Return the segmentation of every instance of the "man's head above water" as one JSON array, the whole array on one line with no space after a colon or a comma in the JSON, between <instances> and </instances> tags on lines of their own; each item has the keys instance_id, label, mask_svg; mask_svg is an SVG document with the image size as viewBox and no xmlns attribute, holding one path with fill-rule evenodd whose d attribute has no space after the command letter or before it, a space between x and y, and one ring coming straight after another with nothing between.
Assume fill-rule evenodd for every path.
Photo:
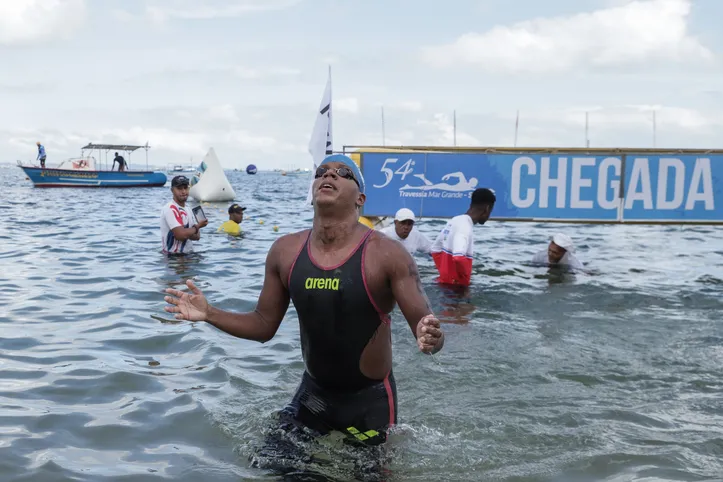
<instances>
[{"instance_id":1,"label":"man's head above water","mask_svg":"<svg viewBox=\"0 0 723 482\"><path fill-rule=\"evenodd\" d=\"M396 212L394 223L396 233L401 239L405 239L408 237L412 230L416 220L413 211L407 208L402 208Z\"/></svg>"},{"instance_id":2,"label":"man's head above water","mask_svg":"<svg viewBox=\"0 0 723 482\"><path fill-rule=\"evenodd\" d=\"M189 182L188 178L182 175L178 175L173 178L171 184L171 189L173 196L175 202L184 207L189 195Z\"/></svg>"},{"instance_id":3,"label":"man's head above water","mask_svg":"<svg viewBox=\"0 0 723 482\"><path fill-rule=\"evenodd\" d=\"M484 224L489 218L496 202L495 192L487 188L476 188L471 197L470 207L467 212L474 224Z\"/></svg>"},{"instance_id":4,"label":"man's head above water","mask_svg":"<svg viewBox=\"0 0 723 482\"><path fill-rule=\"evenodd\" d=\"M321 165L317 168L313 185L313 203L318 213L320 209L327 213L330 208L341 211L347 209L355 211L364 204L366 197L364 193L365 183L359 167L348 156L337 154L329 156L322 161Z\"/></svg>"},{"instance_id":5,"label":"man's head above water","mask_svg":"<svg viewBox=\"0 0 723 482\"><path fill-rule=\"evenodd\" d=\"M574 247L572 239L568 236L564 234L558 233L553 236L548 246L548 260L550 264L555 264L559 263L568 251L572 251Z\"/></svg>"}]
</instances>

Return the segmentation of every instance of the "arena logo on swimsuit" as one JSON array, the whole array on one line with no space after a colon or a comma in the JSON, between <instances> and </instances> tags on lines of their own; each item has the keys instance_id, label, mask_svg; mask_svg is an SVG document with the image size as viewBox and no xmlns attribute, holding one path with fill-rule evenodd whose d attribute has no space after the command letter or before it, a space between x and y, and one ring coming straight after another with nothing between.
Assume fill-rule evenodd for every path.
<instances>
[{"instance_id":1,"label":"arena logo on swimsuit","mask_svg":"<svg viewBox=\"0 0 723 482\"><path fill-rule=\"evenodd\" d=\"M311 277L306 279L305 284L305 289L331 290L338 290L340 280L337 278L334 279L330 278L315 278Z\"/></svg>"}]
</instances>

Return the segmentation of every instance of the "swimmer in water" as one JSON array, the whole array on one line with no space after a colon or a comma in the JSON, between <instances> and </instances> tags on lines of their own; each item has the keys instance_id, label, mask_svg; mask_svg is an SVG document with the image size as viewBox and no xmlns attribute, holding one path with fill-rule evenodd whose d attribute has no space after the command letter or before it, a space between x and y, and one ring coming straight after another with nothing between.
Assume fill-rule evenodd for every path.
<instances>
[{"instance_id":1,"label":"swimmer in water","mask_svg":"<svg viewBox=\"0 0 723 482\"><path fill-rule=\"evenodd\" d=\"M311 430L318 436L337 431L345 434L350 442L376 446L386 441L387 430L398 420L396 386L392 369L391 320L389 314L397 303L422 353L436 353L443 347L444 336L423 289L415 261L401 244L358 223L358 208L365 203L364 180L358 167L347 155L330 155L317 169L313 186L314 219L311 229L283 236L274 242L266 258L265 279L255 310L247 313L228 312L211 306L193 282L186 281L191 292L169 289L165 300L171 305L164 308L180 320L204 321L236 337L263 342L271 340L278 330L291 300L299 317L301 346L305 367L301 382L290 404L280 411L280 427L287 433ZM270 437L262 450L264 458L285 444Z\"/></svg>"},{"instance_id":2,"label":"swimmer in water","mask_svg":"<svg viewBox=\"0 0 723 482\"><path fill-rule=\"evenodd\" d=\"M222 231L230 235L239 236L242 232L240 224L243 220L244 214L246 207L242 207L235 203L228 208L229 220L220 225L217 231Z\"/></svg>"},{"instance_id":3,"label":"swimmer in water","mask_svg":"<svg viewBox=\"0 0 723 482\"><path fill-rule=\"evenodd\" d=\"M584 268L582 264L573 253L574 249L574 245L572 239L568 236L561 233L556 233L551 239L546 250L542 250L535 254L532 261L533 264L548 266L556 266L579 270Z\"/></svg>"}]
</instances>

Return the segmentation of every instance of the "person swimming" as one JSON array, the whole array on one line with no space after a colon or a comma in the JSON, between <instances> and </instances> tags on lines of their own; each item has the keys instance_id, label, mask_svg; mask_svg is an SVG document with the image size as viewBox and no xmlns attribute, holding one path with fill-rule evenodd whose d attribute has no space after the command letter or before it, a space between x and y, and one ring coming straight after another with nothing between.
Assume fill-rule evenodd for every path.
<instances>
[{"instance_id":1,"label":"person swimming","mask_svg":"<svg viewBox=\"0 0 723 482\"><path fill-rule=\"evenodd\" d=\"M562 233L558 233L552 236L547 248L536 253L532 260L532 264L547 266L558 266L573 269L583 269L583 265L573 253L574 249L574 243L570 237Z\"/></svg>"}]
</instances>

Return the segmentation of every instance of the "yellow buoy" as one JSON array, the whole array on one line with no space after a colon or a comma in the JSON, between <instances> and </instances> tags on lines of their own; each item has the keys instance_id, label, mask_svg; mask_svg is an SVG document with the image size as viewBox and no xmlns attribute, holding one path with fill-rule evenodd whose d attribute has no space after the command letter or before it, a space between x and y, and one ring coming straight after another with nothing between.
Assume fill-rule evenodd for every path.
<instances>
[{"instance_id":1,"label":"yellow buoy","mask_svg":"<svg viewBox=\"0 0 723 482\"><path fill-rule=\"evenodd\" d=\"M278 232L278 226L273 226L273 228L274 232Z\"/></svg>"},{"instance_id":2,"label":"yellow buoy","mask_svg":"<svg viewBox=\"0 0 723 482\"><path fill-rule=\"evenodd\" d=\"M264 224L264 221L263 220L259 220L259 224Z\"/></svg>"}]
</instances>

